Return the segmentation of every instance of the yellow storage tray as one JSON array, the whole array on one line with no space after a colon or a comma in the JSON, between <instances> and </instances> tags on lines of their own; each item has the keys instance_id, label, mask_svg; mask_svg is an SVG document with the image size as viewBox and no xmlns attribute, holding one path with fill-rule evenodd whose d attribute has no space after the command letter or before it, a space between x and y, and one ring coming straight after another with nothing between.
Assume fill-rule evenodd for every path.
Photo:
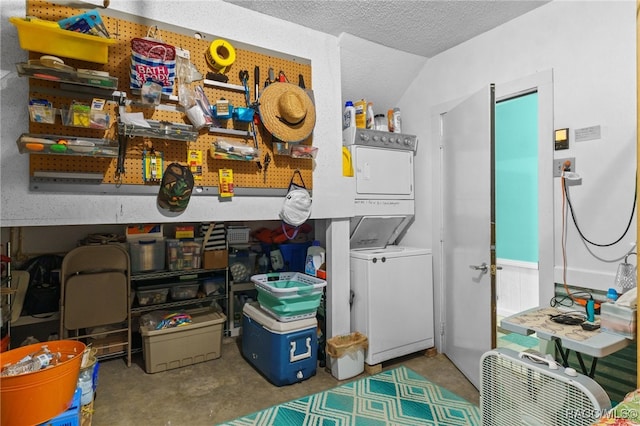
<instances>
[{"instance_id":1,"label":"yellow storage tray","mask_svg":"<svg viewBox=\"0 0 640 426\"><path fill-rule=\"evenodd\" d=\"M60 28L57 22L31 18L10 17L9 21L17 27L20 45L22 49L27 50L103 64L108 63L108 47L115 44L116 40L71 31Z\"/></svg>"}]
</instances>

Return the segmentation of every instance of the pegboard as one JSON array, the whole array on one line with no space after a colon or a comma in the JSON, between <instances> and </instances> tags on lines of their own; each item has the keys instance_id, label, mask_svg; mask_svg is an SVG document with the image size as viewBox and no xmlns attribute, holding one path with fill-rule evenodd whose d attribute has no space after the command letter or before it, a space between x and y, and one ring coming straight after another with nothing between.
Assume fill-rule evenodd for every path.
<instances>
[{"instance_id":1,"label":"pegboard","mask_svg":"<svg viewBox=\"0 0 640 426\"><path fill-rule=\"evenodd\" d=\"M295 170L300 170L307 188L312 189L313 160L274 154L271 136L261 124L255 127L260 157L260 165L255 161L245 161L214 159L209 152L214 141L222 140L254 146L253 137L217 133L206 128L200 130L194 142L161 139L139 136L126 138L127 146L123 175L116 174L118 162L117 158L101 158L59 155L30 154L30 173L32 177L36 171L103 173L103 183L123 185L159 185L159 182L145 184L142 173L143 151L152 148L163 155L165 167L172 162L187 164L188 150L200 150L203 158L202 174L196 185L207 187L218 187L218 169L232 169L235 188L287 189ZM84 68L109 72L112 77L118 78L118 90L127 94L127 112L142 112L146 119L190 125L175 96L171 100L163 99L161 106L154 109L139 105L139 95L133 94L129 87L129 77L132 38L148 36L150 26L110 16L106 10L101 15L107 29L118 42L110 47L108 64L99 64L62 57L66 64L76 68ZM264 89L269 68L273 68L276 78L281 70L290 83L297 85L300 74L310 90L311 64L266 53L260 49L240 48L231 40L227 40L235 47L236 59L225 73L231 85L242 86L239 71L246 70L249 76L250 101L255 101L254 67L258 65L260 72L259 92ZM190 51L190 60L202 75L212 71L204 57L213 39L224 38L194 32L192 36L172 31L173 25L158 22L150 29L165 43ZM106 130L72 127L63 125L58 116L55 125L30 122L29 133L62 135L72 137L104 138L118 140L117 115L117 99L110 99L109 109L113 111L110 128ZM82 10L38 0L27 0L27 15L51 21L55 21L81 13ZM30 97L47 99L57 108L67 107L75 99L52 93L59 83L30 78ZM235 106L246 106L244 91L210 86L195 82L202 87L211 104L222 97ZM231 119L216 122L222 128L251 131L250 123L234 123ZM272 158L265 174L263 165L267 152ZM30 51L30 59L37 59L43 54ZM302 145L312 145L312 135ZM177 79L173 94L177 95Z\"/></svg>"}]
</instances>

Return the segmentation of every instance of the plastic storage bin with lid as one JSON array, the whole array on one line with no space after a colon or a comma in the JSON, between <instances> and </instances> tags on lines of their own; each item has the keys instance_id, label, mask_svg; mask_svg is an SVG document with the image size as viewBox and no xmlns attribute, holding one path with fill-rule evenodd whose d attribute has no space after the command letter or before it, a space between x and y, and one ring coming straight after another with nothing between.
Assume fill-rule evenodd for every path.
<instances>
[{"instance_id":1,"label":"plastic storage bin with lid","mask_svg":"<svg viewBox=\"0 0 640 426\"><path fill-rule=\"evenodd\" d=\"M165 285L154 285L150 286L139 287L136 291L136 295L138 299L138 304L141 306L145 306L157 304L161 304L166 302L169 292L169 288Z\"/></svg>"},{"instance_id":2,"label":"plastic storage bin with lid","mask_svg":"<svg viewBox=\"0 0 640 426\"><path fill-rule=\"evenodd\" d=\"M145 372L154 373L220 358L224 322L226 321L226 316L217 309L213 308L203 312L199 311L185 311L192 316L192 323L177 327L156 330L145 326L140 326L140 331L143 341L143 356L145 363Z\"/></svg>"},{"instance_id":3,"label":"plastic storage bin with lid","mask_svg":"<svg viewBox=\"0 0 640 426\"><path fill-rule=\"evenodd\" d=\"M202 238L195 238L190 240L171 239L167 239L166 249L167 259L167 265L169 270L181 270L200 269L202 262Z\"/></svg>"},{"instance_id":4,"label":"plastic storage bin with lid","mask_svg":"<svg viewBox=\"0 0 640 426\"><path fill-rule=\"evenodd\" d=\"M172 300L177 301L191 299L196 298L200 287L200 283L196 281L197 282L187 282L176 285L171 286L170 290L171 298Z\"/></svg>"},{"instance_id":5,"label":"plastic storage bin with lid","mask_svg":"<svg viewBox=\"0 0 640 426\"><path fill-rule=\"evenodd\" d=\"M131 273L141 272L145 272L163 270L165 265L165 241L164 236L160 238L145 238L133 239L129 241L129 248L131 267Z\"/></svg>"}]
</instances>

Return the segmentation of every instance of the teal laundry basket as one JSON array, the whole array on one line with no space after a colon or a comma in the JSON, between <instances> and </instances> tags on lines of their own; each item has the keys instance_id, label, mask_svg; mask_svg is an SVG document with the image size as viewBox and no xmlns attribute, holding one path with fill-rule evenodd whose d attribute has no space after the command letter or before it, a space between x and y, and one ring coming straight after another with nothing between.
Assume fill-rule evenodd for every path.
<instances>
[{"instance_id":1,"label":"teal laundry basket","mask_svg":"<svg viewBox=\"0 0 640 426\"><path fill-rule=\"evenodd\" d=\"M255 285L258 292L258 302L265 311L280 321L284 322L293 321L306 318L315 317L326 284L324 280L299 272L281 272L256 275L252 276L251 280Z\"/></svg>"}]
</instances>

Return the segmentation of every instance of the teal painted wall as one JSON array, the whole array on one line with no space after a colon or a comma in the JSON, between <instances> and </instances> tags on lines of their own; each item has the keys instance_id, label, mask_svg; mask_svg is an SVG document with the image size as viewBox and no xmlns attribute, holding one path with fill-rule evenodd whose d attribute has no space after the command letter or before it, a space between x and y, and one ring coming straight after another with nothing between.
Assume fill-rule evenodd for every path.
<instances>
[{"instance_id":1,"label":"teal painted wall","mask_svg":"<svg viewBox=\"0 0 640 426\"><path fill-rule=\"evenodd\" d=\"M496 162L496 254L497 258L538 263L538 183L538 93L533 93L496 103L496 120L495 124L496 148L495 158Z\"/></svg>"}]
</instances>

